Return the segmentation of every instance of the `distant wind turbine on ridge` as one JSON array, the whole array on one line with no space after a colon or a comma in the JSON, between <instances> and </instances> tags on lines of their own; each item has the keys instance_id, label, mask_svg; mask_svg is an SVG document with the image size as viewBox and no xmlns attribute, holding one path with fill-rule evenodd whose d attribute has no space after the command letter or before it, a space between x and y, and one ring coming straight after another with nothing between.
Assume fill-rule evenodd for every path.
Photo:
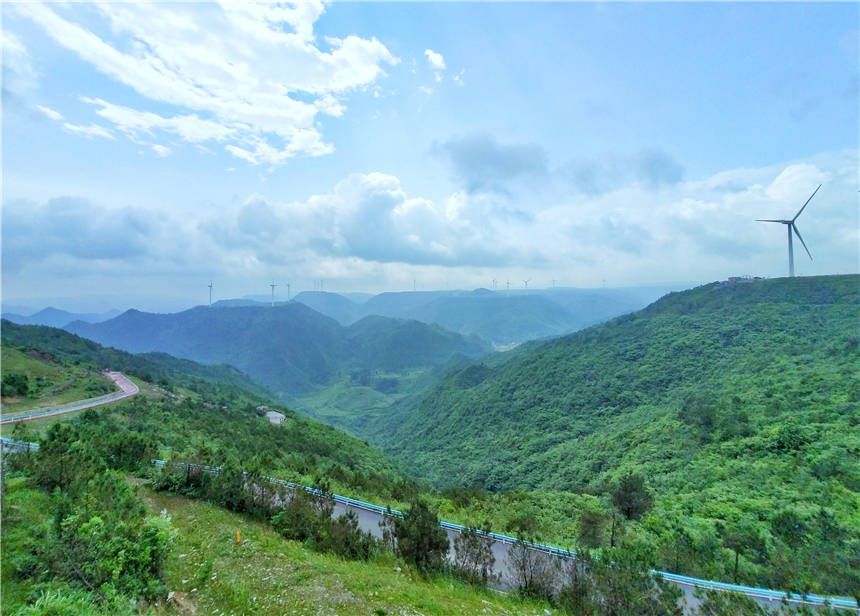
<instances>
[{"instance_id":1,"label":"distant wind turbine on ridge","mask_svg":"<svg viewBox=\"0 0 860 616\"><path fill-rule=\"evenodd\" d=\"M273 282L269 285L271 288L271 304L273 308L274 306L274 291L276 286L279 286Z\"/></svg>"},{"instance_id":2,"label":"distant wind turbine on ridge","mask_svg":"<svg viewBox=\"0 0 860 616\"><path fill-rule=\"evenodd\" d=\"M821 187L821 183L811 195L797 213L791 220L777 219L756 219L756 221L765 222L781 223L787 226L788 240L789 277L794 277L795 273L793 251L793 241L792 230L801 242L809 257L812 261L812 256L796 226L795 222L808 204Z\"/></svg>"},{"instance_id":3,"label":"distant wind turbine on ridge","mask_svg":"<svg viewBox=\"0 0 860 616\"><path fill-rule=\"evenodd\" d=\"M209 290L209 307L211 307L212 303L212 291L214 284L213 282L210 282L208 286Z\"/></svg>"}]
</instances>

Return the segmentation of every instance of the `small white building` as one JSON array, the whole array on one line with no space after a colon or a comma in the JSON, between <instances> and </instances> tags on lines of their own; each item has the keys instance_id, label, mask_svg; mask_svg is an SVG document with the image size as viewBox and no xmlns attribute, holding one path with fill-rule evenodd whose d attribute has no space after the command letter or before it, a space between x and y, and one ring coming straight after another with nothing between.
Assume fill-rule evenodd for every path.
<instances>
[{"instance_id":1,"label":"small white building","mask_svg":"<svg viewBox=\"0 0 860 616\"><path fill-rule=\"evenodd\" d=\"M269 422L273 425L278 425L283 424L286 418L285 415L279 412L272 410L268 410L265 415Z\"/></svg>"}]
</instances>

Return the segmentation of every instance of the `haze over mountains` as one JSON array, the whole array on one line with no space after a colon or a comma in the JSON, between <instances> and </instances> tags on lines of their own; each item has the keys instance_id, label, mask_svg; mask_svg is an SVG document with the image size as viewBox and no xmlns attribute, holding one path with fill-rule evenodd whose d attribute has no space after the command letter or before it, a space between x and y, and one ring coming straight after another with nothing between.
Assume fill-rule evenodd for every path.
<instances>
[{"instance_id":1,"label":"haze over mountains","mask_svg":"<svg viewBox=\"0 0 860 616\"><path fill-rule=\"evenodd\" d=\"M81 321L91 323L98 323L112 318L121 314L121 311L115 309L102 313L97 314L87 313L74 313L52 307L48 307L28 316L11 312L3 312L3 318L18 324L25 325L41 325L60 328L74 321Z\"/></svg>"},{"instance_id":2,"label":"haze over mountains","mask_svg":"<svg viewBox=\"0 0 860 616\"><path fill-rule=\"evenodd\" d=\"M295 299L344 324L349 324L370 314L434 323L461 334L475 334L498 346L515 344L530 340L561 335L643 307L668 292L684 288L681 284L619 289L593 289L559 288L527 290L502 290L392 292L375 295L363 302L351 300L343 295L325 292L302 292Z\"/></svg>"},{"instance_id":3,"label":"haze over mountains","mask_svg":"<svg viewBox=\"0 0 860 616\"><path fill-rule=\"evenodd\" d=\"M67 325L67 330L103 344L132 352L159 351L206 364L225 363L234 366L279 394L294 395L305 393L355 371L377 371L406 370L442 364L457 356L477 357L491 350L483 340L463 336L432 325L381 317L369 317L346 327L298 302L273 306L200 307L174 314L154 314L130 310L115 318L99 324L90 324L78 321Z\"/></svg>"}]
</instances>

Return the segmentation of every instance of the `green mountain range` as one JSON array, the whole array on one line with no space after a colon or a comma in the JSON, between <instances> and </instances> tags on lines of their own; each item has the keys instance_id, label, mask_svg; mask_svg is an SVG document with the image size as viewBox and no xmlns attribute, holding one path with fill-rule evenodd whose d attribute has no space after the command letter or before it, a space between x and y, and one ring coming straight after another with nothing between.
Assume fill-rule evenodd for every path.
<instances>
[{"instance_id":1,"label":"green mountain range","mask_svg":"<svg viewBox=\"0 0 860 616\"><path fill-rule=\"evenodd\" d=\"M356 371L404 371L444 364L457 356L478 357L489 351L488 345L479 339L449 332L437 326L380 317L368 317L346 327L298 302L270 306L200 307L174 314L154 314L130 310L111 320L96 324L76 322L66 326L67 330L103 344L132 352L159 351L205 364L230 364L278 394L291 396L311 392Z\"/></svg>"},{"instance_id":2,"label":"green mountain range","mask_svg":"<svg viewBox=\"0 0 860 616\"><path fill-rule=\"evenodd\" d=\"M643 310L542 345L494 367L475 364L447 376L430 393L403 405L372 426L376 442L414 473L439 485L480 485L489 490L541 489L599 493L628 473L642 474L657 498L652 530L678 525L697 537L717 537L718 524L747 528L763 541L757 560L772 563L775 552L795 559L794 574L846 582L837 569L860 571L860 278L854 275L716 283L668 296ZM761 579L779 586L772 571Z\"/></svg>"}]
</instances>

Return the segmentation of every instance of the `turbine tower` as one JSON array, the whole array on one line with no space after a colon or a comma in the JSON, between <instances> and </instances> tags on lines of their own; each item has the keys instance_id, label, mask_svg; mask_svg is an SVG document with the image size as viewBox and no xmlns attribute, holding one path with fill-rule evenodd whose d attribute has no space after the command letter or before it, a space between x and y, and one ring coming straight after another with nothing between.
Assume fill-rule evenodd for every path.
<instances>
[{"instance_id":1,"label":"turbine tower","mask_svg":"<svg viewBox=\"0 0 860 616\"><path fill-rule=\"evenodd\" d=\"M792 230L801 242L811 261L812 259L811 254L796 226L795 222L805 208L820 188L821 188L821 183L811 195L797 213L791 220L777 219L757 219L757 221L779 223L786 225L788 237L789 277L795 277L793 250L793 243Z\"/></svg>"},{"instance_id":2,"label":"turbine tower","mask_svg":"<svg viewBox=\"0 0 860 616\"><path fill-rule=\"evenodd\" d=\"M287 298L289 302L290 300L290 285L289 281L286 285L288 293L288 297Z\"/></svg>"},{"instance_id":3,"label":"turbine tower","mask_svg":"<svg viewBox=\"0 0 860 616\"><path fill-rule=\"evenodd\" d=\"M214 284L210 281L209 286L208 284L209 292L209 306L211 309L212 301L212 291Z\"/></svg>"},{"instance_id":4,"label":"turbine tower","mask_svg":"<svg viewBox=\"0 0 860 616\"><path fill-rule=\"evenodd\" d=\"M273 308L274 306L274 291L276 286L279 286L273 282L269 285L271 288L271 304Z\"/></svg>"}]
</instances>

